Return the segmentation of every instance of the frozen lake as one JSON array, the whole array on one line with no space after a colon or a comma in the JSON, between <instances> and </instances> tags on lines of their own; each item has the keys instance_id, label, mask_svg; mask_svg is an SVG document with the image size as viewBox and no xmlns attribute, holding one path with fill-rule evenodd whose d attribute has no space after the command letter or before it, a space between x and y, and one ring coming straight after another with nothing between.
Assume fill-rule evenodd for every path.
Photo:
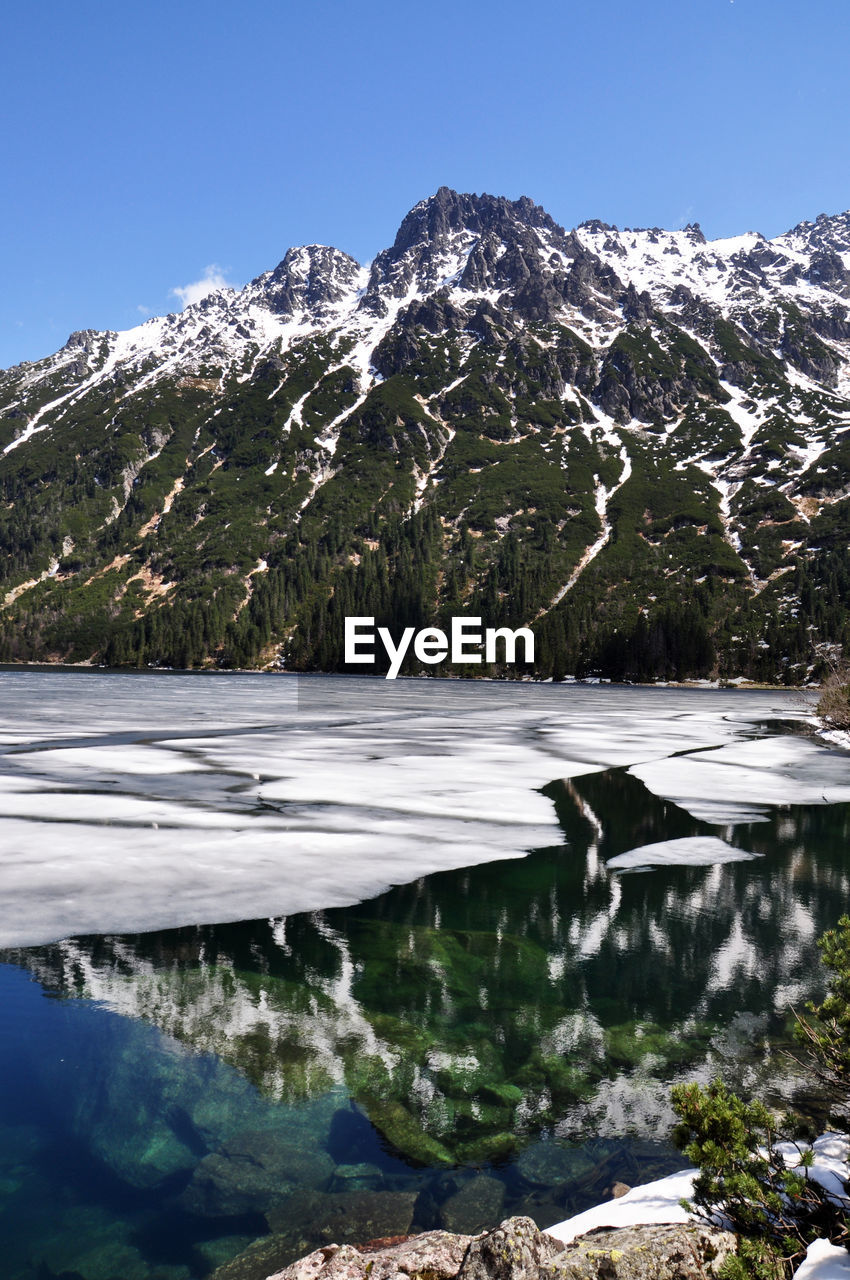
<instances>
[{"instance_id":1,"label":"frozen lake","mask_svg":"<svg viewBox=\"0 0 850 1280\"><path fill-rule=\"evenodd\" d=\"M720 826L758 816L765 805L850 800L847 757L799 737L767 737L761 728L769 720L805 721L804 700L796 693L647 689L235 675L140 675L6 670L0 673L0 816L4 853L0 866L0 946L35 944L78 933L130 931L282 915L354 902L423 874L516 856L559 839L554 805L539 790L550 782L613 768L629 769L649 790ZM717 862L717 852L681 847L673 857Z\"/></svg>"},{"instance_id":2,"label":"frozen lake","mask_svg":"<svg viewBox=\"0 0 850 1280\"><path fill-rule=\"evenodd\" d=\"M813 739L799 693L373 681L360 679L0 671L0 1108L0 1248L10 1280L75 1273L87 1280L258 1280L319 1243L432 1228L479 1230L509 1213L527 1213L546 1226L607 1197L614 1182L642 1183L682 1165L669 1143L671 1082L722 1075L734 1086L785 1105L801 1087L781 1053L790 1033L790 1008L818 990L817 935L836 921L850 894L850 756Z\"/></svg>"}]
</instances>

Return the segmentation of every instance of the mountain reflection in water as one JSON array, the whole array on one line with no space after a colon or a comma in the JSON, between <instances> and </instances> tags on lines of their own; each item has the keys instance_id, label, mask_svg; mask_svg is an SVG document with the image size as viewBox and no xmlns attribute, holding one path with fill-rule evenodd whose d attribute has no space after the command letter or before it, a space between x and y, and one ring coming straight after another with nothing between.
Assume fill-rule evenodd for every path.
<instances>
[{"instance_id":1,"label":"mountain reflection in water","mask_svg":"<svg viewBox=\"0 0 850 1280\"><path fill-rule=\"evenodd\" d=\"M0 1114L8 1136L26 1096L31 1114L52 1113L56 1129L133 1201L148 1227L135 1226L134 1247L150 1269L158 1248L166 1278L200 1275L268 1227L273 1233L255 1256L258 1277L324 1238L316 1222L376 1235L442 1224L469 1231L507 1212L528 1212L544 1225L599 1199L617 1178L633 1183L682 1164L663 1138L670 1128L669 1087L673 1080L722 1075L735 1086L789 1102L797 1084L779 1050L789 1035L789 1009L820 989L816 937L837 918L848 898L849 805L767 810L767 819L718 830L649 792L633 775L611 769L545 788L556 807L565 843L515 860L431 875L359 905L278 919L119 936L81 938L4 955L57 997L84 997L78 1018L47 1054L20 1036L2 1069L16 1081ZM639 846L706 834L758 857L746 861L612 874L605 860ZM113 1275L89 1262L85 1278Z\"/></svg>"}]
</instances>

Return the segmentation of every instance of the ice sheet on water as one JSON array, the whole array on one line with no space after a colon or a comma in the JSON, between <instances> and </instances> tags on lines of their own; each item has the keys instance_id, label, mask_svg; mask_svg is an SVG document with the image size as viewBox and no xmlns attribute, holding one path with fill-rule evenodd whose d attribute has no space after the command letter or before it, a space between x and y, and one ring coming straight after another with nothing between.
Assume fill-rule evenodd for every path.
<instances>
[{"instance_id":1,"label":"ice sheet on water","mask_svg":"<svg viewBox=\"0 0 850 1280\"><path fill-rule=\"evenodd\" d=\"M445 681L385 681L369 679L0 671L0 945L31 945L76 933L138 931L186 924L274 916L350 903L433 871L517 856L563 840L552 801L540 790L553 781L619 765L650 769L652 789L663 788L676 752L738 750L766 719L793 714L793 695ZM771 802L773 762L727 767L750 778L748 802Z\"/></svg>"},{"instance_id":2,"label":"ice sheet on water","mask_svg":"<svg viewBox=\"0 0 850 1280\"><path fill-rule=\"evenodd\" d=\"M708 836L693 836L654 843L638 847L608 859L606 865L608 869L627 870L661 866L707 866L729 862L750 860L759 855L735 847L716 837Z\"/></svg>"},{"instance_id":3,"label":"ice sheet on water","mask_svg":"<svg viewBox=\"0 0 850 1280\"><path fill-rule=\"evenodd\" d=\"M657 795L675 802L696 817L720 825L748 820L741 815L754 806L850 802L850 773L846 756L805 738L788 735L736 743L663 761L653 761L635 765L629 770Z\"/></svg>"}]
</instances>

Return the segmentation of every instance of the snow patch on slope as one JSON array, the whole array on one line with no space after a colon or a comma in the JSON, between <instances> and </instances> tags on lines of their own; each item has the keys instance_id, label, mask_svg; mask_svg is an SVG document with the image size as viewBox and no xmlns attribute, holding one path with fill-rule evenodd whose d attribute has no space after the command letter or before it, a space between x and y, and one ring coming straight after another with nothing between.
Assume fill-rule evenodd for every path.
<instances>
[{"instance_id":1,"label":"snow patch on slope","mask_svg":"<svg viewBox=\"0 0 850 1280\"><path fill-rule=\"evenodd\" d=\"M578 564L567 581L558 591L548 606L540 610L535 617L534 622L556 607L574 586L581 576L607 543L611 535L612 527L607 517L608 505L614 495L630 477L632 470L631 460L625 445L621 444L618 437L614 437L620 446L619 452L623 467L617 483L609 490L597 480L595 495L595 509L602 525L602 532L595 542L582 554ZM610 441L610 437L606 434L606 440Z\"/></svg>"}]
</instances>

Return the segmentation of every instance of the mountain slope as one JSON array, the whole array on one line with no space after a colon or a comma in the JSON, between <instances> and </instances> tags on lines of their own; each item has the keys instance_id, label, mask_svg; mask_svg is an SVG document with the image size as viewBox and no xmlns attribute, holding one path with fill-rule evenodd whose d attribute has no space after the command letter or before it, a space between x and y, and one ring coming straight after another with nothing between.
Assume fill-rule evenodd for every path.
<instances>
[{"instance_id":1,"label":"mountain slope","mask_svg":"<svg viewBox=\"0 0 850 1280\"><path fill-rule=\"evenodd\" d=\"M76 332L56 355L0 373L0 659L338 668L345 614L370 614L389 626L436 624L456 612L483 616L486 625L535 625L539 675L598 672L616 677L739 675L796 681L814 671L847 636L850 589L850 214L819 218L769 242L755 233L707 243L699 229L621 231L594 221L567 233L531 201L457 194L444 188L406 215L393 244L365 268L338 250L315 245L295 249L242 290L220 290L184 311L121 333Z\"/></svg>"}]
</instances>

